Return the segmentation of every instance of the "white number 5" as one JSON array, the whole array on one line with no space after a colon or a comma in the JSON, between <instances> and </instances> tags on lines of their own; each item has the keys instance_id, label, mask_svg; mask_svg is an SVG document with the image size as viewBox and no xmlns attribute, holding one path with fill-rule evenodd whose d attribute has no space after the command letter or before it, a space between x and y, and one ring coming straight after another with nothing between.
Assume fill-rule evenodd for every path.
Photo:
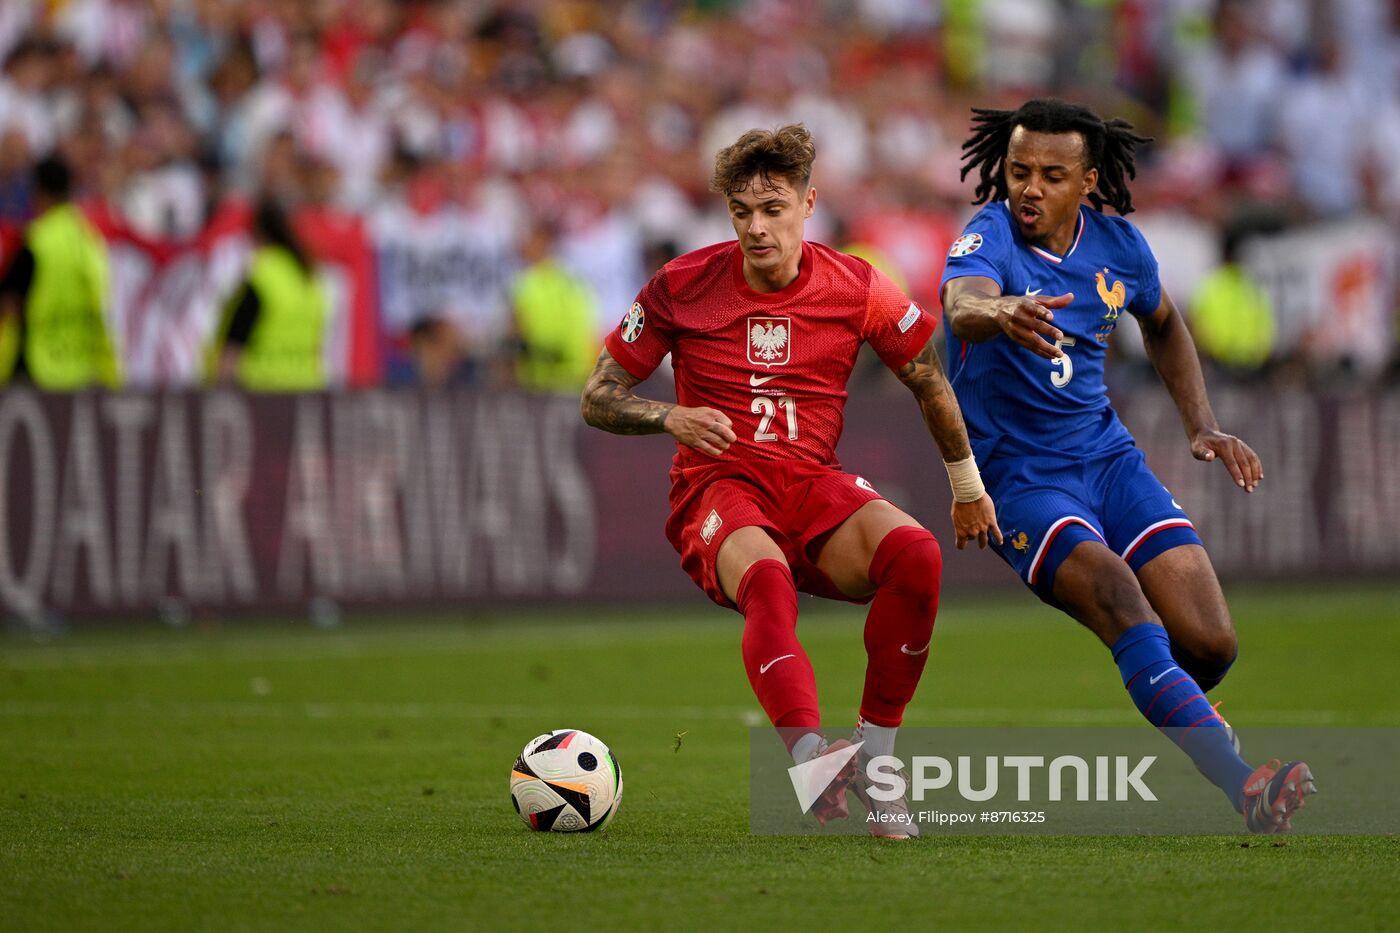
<instances>
[{"instance_id":1,"label":"white number 5","mask_svg":"<svg viewBox=\"0 0 1400 933\"><path fill-rule=\"evenodd\" d=\"M1062 388L1068 385L1073 376L1073 365L1069 355L1066 351L1060 358L1051 361L1052 366L1063 365L1062 371L1056 372L1052 371L1050 378L1053 385L1058 388ZM1054 343L1057 349L1074 346L1076 342L1073 337L1064 337Z\"/></svg>"}]
</instances>

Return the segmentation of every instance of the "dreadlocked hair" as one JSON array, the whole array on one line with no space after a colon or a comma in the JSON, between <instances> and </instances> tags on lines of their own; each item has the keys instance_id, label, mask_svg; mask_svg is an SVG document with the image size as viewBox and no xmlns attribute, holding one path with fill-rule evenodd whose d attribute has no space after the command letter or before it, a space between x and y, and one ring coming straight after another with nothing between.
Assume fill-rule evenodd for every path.
<instances>
[{"instance_id":1,"label":"dreadlocked hair","mask_svg":"<svg viewBox=\"0 0 1400 933\"><path fill-rule=\"evenodd\" d=\"M1004 164L1013 130L1019 126L1030 132L1058 134L1077 132L1084 141L1087 166L1098 169L1098 182L1087 198L1098 212L1107 203L1123 216L1134 211L1127 180L1135 178L1135 152L1137 145L1151 140L1133 133L1133 124L1121 119L1104 120L1084 106L1053 98L1039 98L1028 101L1015 111L973 108L973 133L963 144L961 179L975 169L979 172L974 204L1007 199L1008 193L1004 173Z\"/></svg>"}]
</instances>

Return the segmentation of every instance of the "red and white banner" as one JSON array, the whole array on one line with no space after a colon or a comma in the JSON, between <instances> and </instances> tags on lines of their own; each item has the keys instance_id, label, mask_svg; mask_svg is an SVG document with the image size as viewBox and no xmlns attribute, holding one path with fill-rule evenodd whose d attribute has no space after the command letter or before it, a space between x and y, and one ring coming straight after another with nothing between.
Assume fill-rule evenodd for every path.
<instances>
[{"instance_id":1,"label":"red and white banner","mask_svg":"<svg viewBox=\"0 0 1400 933\"><path fill-rule=\"evenodd\" d=\"M1364 373L1378 373L1396 353L1396 244L1393 230L1376 218L1359 218L1327 224L1310 225L1278 235L1250 239L1243 249L1243 262L1271 297L1278 325L1276 356L1298 353L1304 360L1327 367L1345 364Z\"/></svg>"},{"instance_id":2,"label":"red and white banner","mask_svg":"<svg viewBox=\"0 0 1400 933\"><path fill-rule=\"evenodd\" d=\"M106 204L86 205L86 212L108 242L110 274L109 321L128 385L143 387L191 387L203 382L205 355L225 306L245 277L252 252L248 205L233 201L223 203L198 236L187 242L149 240L136 233ZM326 368L332 386L368 386L379 382L377 315L372 253L360 218L332 211L306 209L293 216L293 226L319 264L318 270L329 296Z\"/></svg>"},{"instance_id":3,"label":"red and white banner","mask_svg":"<svg viewBox=\"0 0 1400 933\"><path fill-rule=\"evenodd\" d=\"M202 383L205 351L219 322L221 307L246 275L252 245L247 233L248 212L240 205L224 204L196 239L186 243L150 240L135 232L105 202L85 206L87 214L108 242L110 274L108 320L127 384L139 386L193 386Z\"/></svg>"}]
</instances>

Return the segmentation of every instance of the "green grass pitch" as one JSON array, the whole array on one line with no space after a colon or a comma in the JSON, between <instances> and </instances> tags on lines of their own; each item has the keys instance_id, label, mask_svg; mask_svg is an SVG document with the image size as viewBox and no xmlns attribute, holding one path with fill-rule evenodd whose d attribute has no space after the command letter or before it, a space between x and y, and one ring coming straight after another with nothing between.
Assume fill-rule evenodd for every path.
<instances>
[{"instance_id":1,"label":"green grass pitch","mask_svg":"<svg viewBox=\"0 0 1400 933\"><path fill-rule=\"evenodd\" d=\"M930 838L904 844L860 838L759 838L747 833L747 726L757 709L739 664L737 617L697 601L686 609L512 613L466 619L354 620L330 632L292 625L81 632L46 644L13 637L0 640L0 928L9 930L486 929L1080 927L1394 929L1400 922L1400 841L1394 837ZM1398 588L1378 585L1231 592L1244 654L1220 694L1235 725L1400 725ZM1102 648L1070 622L1020 594L995 598L953 594L946 599L910 724L1131 724L1137 719ZM510 764L526 739L565 725L593 731L616 750L627 786L619 817L606 832L586 835L534 834L519 823L506 794ZM802 634L818 670L824 712L832 722L852 719L861 681L860 610L804 600Z\"/></svg>"}]
</instances>

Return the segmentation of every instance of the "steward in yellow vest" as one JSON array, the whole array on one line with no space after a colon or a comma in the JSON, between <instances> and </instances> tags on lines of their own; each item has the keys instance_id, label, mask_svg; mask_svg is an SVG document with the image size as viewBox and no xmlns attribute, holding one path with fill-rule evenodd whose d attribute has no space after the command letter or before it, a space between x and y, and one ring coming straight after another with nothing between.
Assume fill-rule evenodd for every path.
<instances>
[{"instance_id":1,"label":"steward in yellow vest","mask_svg":"<svg viewBox=\"0 0 1400 933\"><path fill-rule=\"evenodd\" d=\"M67 165L57 158L48 158L37 164L34 170L39 214L25 230L24 244L0 281L0 381L26 378L40 389L51 391L76 391L100 383L114 388L120 381L120 370L104 317L108 280L106 245L99 234L70 201L71 173Z\"/></svg>"},{"instance_id":2,"label":"steward in yellow vest","mask_svg":"<svg viewBox=\"0 0 1400 933\"><path fill-rule=\"evenodd\" d=\"M1245 236L1253 232L1267 232L1273 228L1266 217L1241 216L1227 223L1222 236L1222 264L1199 284L1191 301L1188 322L1198 348L1206 356L1228 369L1240 374L1259 370L1269 363L1273 354L1276 334L1275 314L1269 295L1238 261L1240 245Z\"/></svg>"},{"instance_id":3,"label":"steward in yellow vest","mask_svg":"<svg viewBox=\"0 0 1400 933\"><path fill-rule=\"evenodd\" d=\"M1276 327L1272 304L1268 295L1242 266L1229 261L1207 276L1199 286L1192 301L1189 322L1199 348L1208 356L1230 368L1238 370L1254 370L1266 365L1273 353Z\"/></svg>"},{"instance_id":4,"label":"steward in yellow vest","mask_svg":"<svg viewBox=\"0 0 1400 933\"><path fill-rule=\"evenodd\" d=\"M512 289L516 328L519 338L519 355L516 366L516 380L527 391L576 393L582 388L592 370L601 346L596 296L587 283L570 273L553 257L553 231L539 225L527 237L523 251L528 267L519 275Z\"/></svg>"},{"instance_id":5,"label":"steward in yellow vest","mask_svg":"<svg viewBox=\"0 0 1400 933\"><path fill-rule=\"evenodd\" d=\"M275 204L260 204L254 218L254 236L259 244L252 256L248 276L224 312L211 362L219 382L234 382L251 391L283 393L320 390L327 386L323 355L328 300L308 256L296 238L284 213Z\"/></svg>"}]
</instances>

